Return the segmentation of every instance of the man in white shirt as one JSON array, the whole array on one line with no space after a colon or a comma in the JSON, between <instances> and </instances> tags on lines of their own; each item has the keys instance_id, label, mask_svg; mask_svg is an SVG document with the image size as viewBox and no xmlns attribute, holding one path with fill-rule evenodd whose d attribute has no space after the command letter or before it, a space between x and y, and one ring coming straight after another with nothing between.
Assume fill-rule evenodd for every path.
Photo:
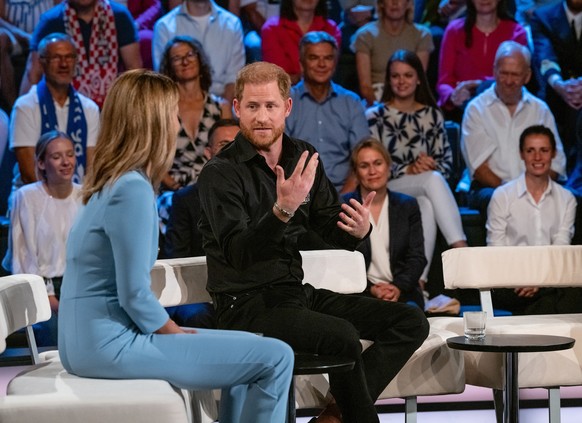
<instances>
[{"instance_id":1,"label":"man in white shirt","mask_svg":"<svg viewBox=\"0 0 582 423\"><path fill-rule=\"evenodd\" d=\"M94 147L96 143L99 126L99 109L96 103L76 91L71 84L74 75L77 58L77 53L69 36L61 33L48 34L40 43L38 51L39 60L44 76L38 84L32 87L28 93L18 98L13 109L10 121L9 142L10 149L14 151L18 164L14 171L13 190L23 185L37 181L34 159L36 144L42 133L57 129L68 134L74 140L77 162L73 182L81 183L91 162Z\"/></svg>"},{"instance_id":2,"label":"man in white shirt","mask_svg":"<svg viewBox=\"0 0 582 423\"><path fill-rule=\"evenodd\" d=\"M518 177L525 169L519 153L518 140L524 129L535 124L541 124L549 128L554 134L558 134L554 117L546 104L528 92L525 86L531 78L531 54L527 48L511 40L502 43L498 49L494 64L494 73L495 83L468 104L463 118L461 148L471 180L471 191L468 205L479 210L485 220L487 207L493 191L497 187ZM556 156L552 163L552 179L566 180L566 160L560 138L556 137Z\"/></svg>"},{"instance_id":3,"label":"man in white shirt","mask_svg":"<svg viewBox=\"0 0 582 423\"><path fill-rule=\"evenodd\" d=\"M154 33L152 51L152 57L155 70L159 70L161 57L167 42L177 35L187 35L193 37L201 43L210 62L212 70L212 84L209 92L231 101L234 97L234 84L237 72L245 65L245 56L242 26L239 18L215 4L214 0L185 0L183 3L158 20L154 28Z\"/></svg>"}]
</instances>

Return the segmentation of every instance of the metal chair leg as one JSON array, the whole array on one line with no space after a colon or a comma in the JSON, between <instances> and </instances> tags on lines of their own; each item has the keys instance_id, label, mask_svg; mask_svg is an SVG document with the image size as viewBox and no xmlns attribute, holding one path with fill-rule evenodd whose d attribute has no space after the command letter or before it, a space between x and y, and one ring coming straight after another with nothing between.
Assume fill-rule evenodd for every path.
<instances>
[{"instance_id":1,"label":"metal chair leg","mask_svg":"<svg viewBox=\"0 0 582 423\"><path fill-rule=\"evenodd\" d=\"M405 400L405 423L417 423L417 398L418 397L415 396L411 397L406 397Z\"/></svg>"},{"instance_id":2,"label":"metal chair leg","mask_svg":"<svg viewBox=\"0 0 582 423\"><path fill-rule=\"evenodd\" d=\"M561 401L560 396L560 387L552 387L548 389L549 413L549 423L560 423L561 419L560 410L561 404L560 406Z\"/></svg>"}]
</instances>

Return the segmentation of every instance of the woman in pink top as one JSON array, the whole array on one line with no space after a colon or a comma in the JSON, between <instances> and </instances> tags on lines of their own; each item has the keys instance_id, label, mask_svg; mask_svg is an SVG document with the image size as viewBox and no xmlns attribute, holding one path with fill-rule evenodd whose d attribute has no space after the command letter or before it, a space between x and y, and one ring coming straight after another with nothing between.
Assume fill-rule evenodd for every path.
<instances>
[{"instance_id":1,"label":"woman in pink top","mask_svg":"<svg viewBox=\"0 0 582 423\"><path fill-rule=\"evenodd\" d=\"M301 79L301 71L299 57L299 42L305 33L312 31L324 31L335 37L337 43L341 46L341 33L335 22L327 18L327 0L281 0L280 17L270 17L262 27L261 35L262 41L262 56L264 61L273 63L283 68L290 75L293 85Z\"/></svg>"},{"instance_id":2,"label":"woman in pink top","mask_svg":"<svg viewBox=\"0 0 582 423\"><path fill-rule=\"evenodd\" d=\"M467 16L453 21L447 26L441 46L437 89L439 106L445 111L449 118L461 117L464 106L475 94L477 86L487 79L492 79L494 58L498 47L503 41L512 40L527 46L527 35L523 27L514 21L506 11L504 0L467 0Z\"/></svg>"}]
</instances>

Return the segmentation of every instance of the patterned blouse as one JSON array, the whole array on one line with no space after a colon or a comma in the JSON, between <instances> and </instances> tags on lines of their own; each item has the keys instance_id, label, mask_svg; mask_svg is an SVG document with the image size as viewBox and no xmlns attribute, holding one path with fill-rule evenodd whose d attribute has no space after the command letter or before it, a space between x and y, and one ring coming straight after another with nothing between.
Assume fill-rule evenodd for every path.
<instances>
[{"instance_id":1,"label":"patterned blouse","mask_svg":"<svg viewBox=\"0 0 582 423\"><path fill-rule=\"evenodd\" d=\"M204 155L204 150L208 142L208 133L213 124L221 118L222 110L221 112L220 98L212 94L208 94L205 103L200 122L198 128L198 132L195 139L190 139L182 125L178 135L175 155L170 173L174 180L180 183L181 187L193 184L197 181L199 175L203 167L207 160Z\"/></svg>"},{"instance_id":2,"label":"patterned blouse","mask_svg":"<svg viewBox=\"0 0 582 423\"><path fill-rule=\"evenodd\" d=\"M426 106L412 113L402 112L392 107L388 107L384 104L378 104L366 109L366 115L371 135L381 141L391 155L393 162L391 178L396 179L406 174L406 167L415 161L422 151L436 161L438 170L447 179L452 168L452 152L446 135L443 116L439 109Z\"/></svg>"}]
</instances>

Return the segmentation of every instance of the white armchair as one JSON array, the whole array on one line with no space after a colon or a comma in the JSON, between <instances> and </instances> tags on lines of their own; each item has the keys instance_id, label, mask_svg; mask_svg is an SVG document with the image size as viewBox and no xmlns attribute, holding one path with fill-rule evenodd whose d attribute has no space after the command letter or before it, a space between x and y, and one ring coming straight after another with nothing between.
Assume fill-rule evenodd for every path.
<instances>
[{"instance_id":1,"label":"white armchair","mask_svg":"<svg viewBox=\"0 0 582 423\"><path fill-rule=\"evenodd\" d=\"M17 423L39 421L46 423L105 423L191 423L192 417L190 410L189 397L163 380L115 380L82 378L69 374L63 369L56 351L42 354L39 358L35 351L34 337L31 326L36 323L49 320L51 313L44 282L41 277L33 275L16 275L0 278L0 353L6 348L5 337L23 327L31 334L30 340L35 365L18 375L9 383L6 397L0 397L0 423Z\"/></svg>"},{"instance_id":2,"label":"white armchair","mask_svg":"<svg viewBox=\"0 0 582 423\"><path fill-rule=\"evenodd\" d=\"M533 286L544 287L567 287L582 286L582 246L522 246L518 247L477 247L453 249L444 252L442 256L445 286L450 289L480 289L482 309L493 315L490 289ZM578 340L572 349L554 352L519 354L518 380L520 388L548 388L550 421L556 423L560 421L560 405L559 386L582 385L582 314L562 314L555 315L514 316L490 317L487 322L487 334L535 334L565 336ZM504 386L504 362L501 354L489 353L464 352L466 384L492 388L496 391L496 408L499 416L502 409L499 392ZM463 335L463 318L433 318L431 322L431 327L452 331L457 335Z\"/></svg>"}]
</instances>

